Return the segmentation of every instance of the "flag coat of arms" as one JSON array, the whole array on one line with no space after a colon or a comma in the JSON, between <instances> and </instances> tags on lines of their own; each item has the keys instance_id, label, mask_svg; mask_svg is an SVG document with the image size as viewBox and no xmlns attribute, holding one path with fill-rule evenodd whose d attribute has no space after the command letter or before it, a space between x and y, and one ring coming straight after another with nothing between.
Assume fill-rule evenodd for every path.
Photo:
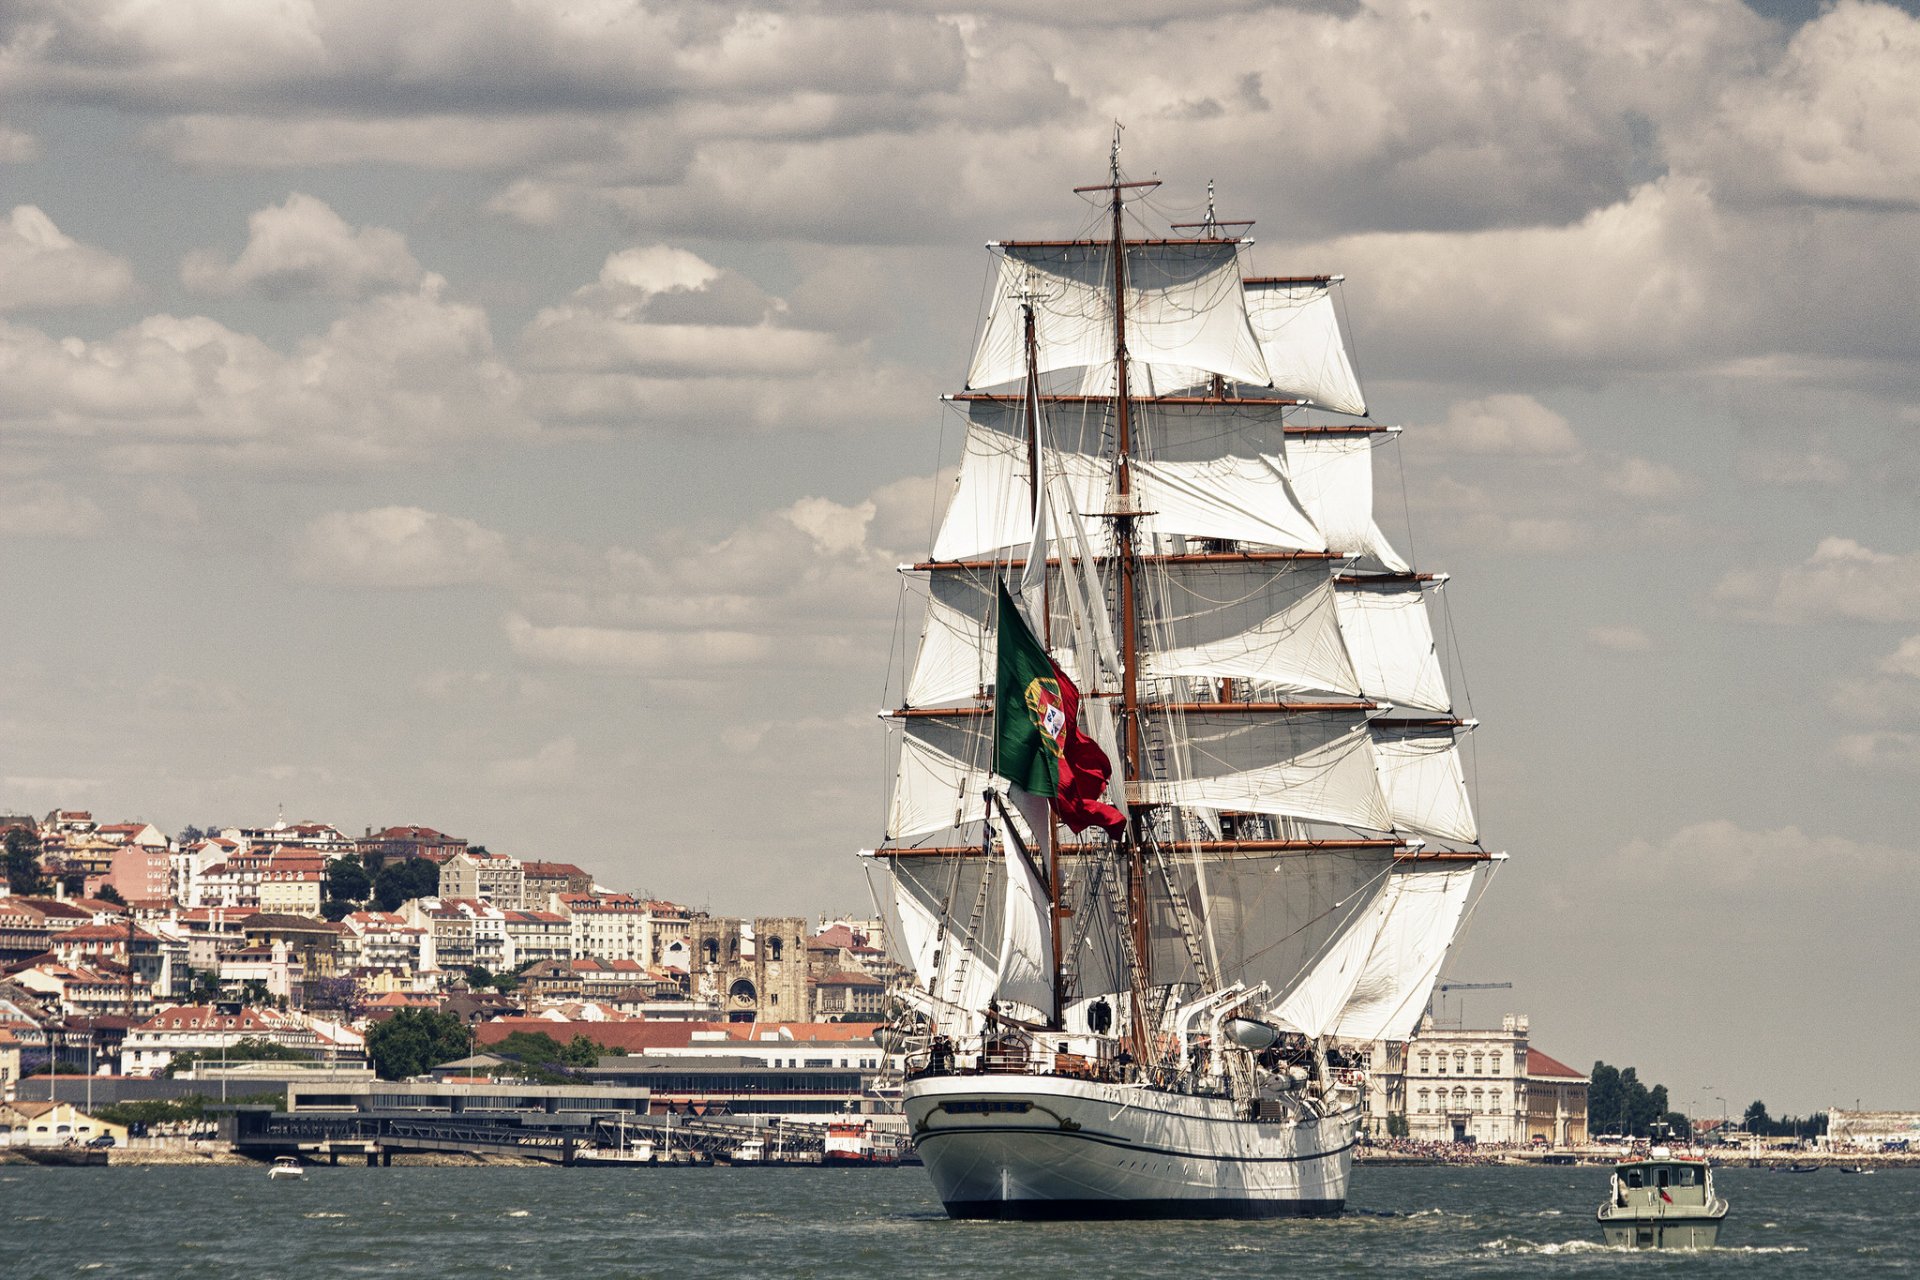
<instances>
[{"instance_id":1,"label":"flag coat of arms","mask_svg":"<svg viewBox=\"0 0 1920 1280\"><path fill-rule=\"evenodd\" d=\"M994 726L994 771L1029 793L1049 798L1059 820L1076 834L1096 824L1116 838L1125 830L1125 814L1102 799L1112 766L1102 748L1078 727L1079 692L1027 625L1003 581L999 585Z\"/></svg>"}]
</instances>

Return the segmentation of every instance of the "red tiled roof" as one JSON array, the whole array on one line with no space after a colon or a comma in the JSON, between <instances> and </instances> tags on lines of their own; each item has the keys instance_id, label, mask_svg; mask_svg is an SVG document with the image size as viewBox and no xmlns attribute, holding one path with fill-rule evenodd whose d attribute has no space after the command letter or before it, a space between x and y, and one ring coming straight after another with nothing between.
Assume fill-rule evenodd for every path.
<instances>
[{"instance_id":1,"label":"red tiled roof","mask_svg":"<svg viewBox=\"0 0 1920 1280\"><path fill-rule=\"evenodd\" d=\"M1588 1079L1587 1073L1576 1070L1566 1065L1536 1049L1529 1047L1527 1054L1527 1076L1557 1077L1582 1080Z\"/></svg>"}]
</instances>

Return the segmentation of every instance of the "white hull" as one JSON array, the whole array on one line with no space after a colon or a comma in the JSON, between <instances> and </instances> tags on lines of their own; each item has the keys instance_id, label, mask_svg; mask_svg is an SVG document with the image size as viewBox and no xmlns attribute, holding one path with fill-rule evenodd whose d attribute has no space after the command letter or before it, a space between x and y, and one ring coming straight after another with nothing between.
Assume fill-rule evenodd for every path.
<instances>
[{"instance_id":1,"label":"white hull","mask_svg":"<svg viewBox=\"0 0 1920 1280\"><path fill-rule=\"evenodd\" d=\"M1229 1099L1173 1094L1139 1087L1048 1076L964 1075L921 1078L907 1083L902 1098L915 1144L950 1216L972 1218L1203 1217L1332 1216L1343 1211L1358 1113L1280 1123L1254 1123Z\"/></svg>"}]
</instances>

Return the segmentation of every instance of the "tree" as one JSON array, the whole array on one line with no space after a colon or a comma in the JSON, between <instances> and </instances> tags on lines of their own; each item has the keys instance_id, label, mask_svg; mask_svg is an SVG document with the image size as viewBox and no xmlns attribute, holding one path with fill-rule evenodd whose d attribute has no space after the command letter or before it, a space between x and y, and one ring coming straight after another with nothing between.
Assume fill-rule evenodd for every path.
<instances>
[{"instance_id":1,"label":"tree","mask_svg":"<svg viewBox=\"0 0 1920 1280\"><path fill-rule=\"evenodd\" d=\"M321 904L321 916L327 921L337 923L347 915L358 909L358 904L346 900L329 899Z\"/></svg>"},{"instance_id":2,"label":"tree","mask_svg":"<svg viewBox=\"0 0 1920 1280\"><path fill-rule=\"evenodd\" d=\"M6 879L11 893L23 896L44 893L49 885L40 868L41 843L38 836L22 827L14 827L6 832L4 842Z\"/></svg>"},{"instance_id":3,"label":"tree","mask_svg":"<svg viewBox=\"0 0 1920 1280\"><path fill-rule=\"evenodd\" d=\"M1590 1076L1588 1106L1588 1121L1591 1133L1617 1132L1622 1124L1624 1109L1620 1070L1601 1061L1596 1061Z\"/></svg>"},{"instance_id":4,"label":"tree","mask_svg":"<svg viewBox=\"0 0 1920 1280\"><path fill-rule=\"evenodd\" d=\"M389 1019L371 1026L366 1035L367 1051L378 1075L386 1080L400 1080L421 1074L435 1066L466 1056L470 1044L468 1031L459 1018L451 1014L415 1009L402 1009Z\"/></svg>"},{"instance_id":5,"label":"tree","mask_svg":"<svg viewBox=\"0 0 1920 1280\"><path fill-rule=\"evenodd\" d=\"M373 891L373 881L359 858L350 853L333 859L328 863L325 881L326 894L330 900L347 901L357 903L365 901Z\"/></svg>"},{"instance_id":6,"label":"tree","mask_svg":"<svg viewBox=\"0 0 1920 1280\"><path fill-rule=\"evenodd\" d=\"M1770 1116L1766 1106L1762 1100L1756 1100L1748 1105L1743 1114L1743 1124L1747 1132L1760 1135L1770 1134L1774 1131L1775 1123Z\"/></svg>"},{"instance_id":7,"label":"tree","mask_svg":"<svg viewBox=\"0 0 1920 1280\"><path fill-rule=\"evenodd\" d=\"M467 969L470 989L477 992L492 987L495 981L495 976L485 966L475 965Z\"/></svg>"},{"instance_id":8,"label":"tree","mask_svg":"<svg viewBox=\"0 0 1920 1280\"><path fill-rule=\"evenodd\" d=\"M383 866L373 880L373 893L378 906L382 911L393 912L404 902L417 898L436 895L439 884L439 869L435 864L423 858L414 857L398 862L390 862Z\"/></svg>"},{"instance_id":9,"label":"tree","mask_svg":"<svg viewBox=\"0 0 1920 1280\"><path fill-rule=\"evenodd\" d=\"M99 890L97 897L103 901L123 906L127 905L125 899L112 884L103 884Z\"/></svg>"}]
</instances>

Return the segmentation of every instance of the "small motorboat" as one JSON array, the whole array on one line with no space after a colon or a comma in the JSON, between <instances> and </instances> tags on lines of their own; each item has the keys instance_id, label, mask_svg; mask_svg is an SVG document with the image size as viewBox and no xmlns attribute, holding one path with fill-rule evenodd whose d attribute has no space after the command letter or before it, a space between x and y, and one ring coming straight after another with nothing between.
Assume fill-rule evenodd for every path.
<instances>
[{"instance_id":1,"label":"small motorboat","mask_svg":"<svg viewBox=\"0 0 1920 1280\"><path fill-rule=\"evenodd\" d=\"M306 1176L306 1172L297 1157L284 1155L275 1158L268 1171L269 1181L292 1180L303 1180Z\"/></svg>"},{"instance_id":2,"label":"small motorboat","mask_svg":"<svg viewBox=\"0 0 1920 1280\"><path fill-rule=\"evenodd\" d=\"M1631 1248L1703 1249L1716 1247L1718 1232L1729 1208L1726 1201L1715 1196L1710 1168L1704 1156L1675 1155L1667 1146L1653 1146L1645 1157L1626 1159L1619 1163L1612 1178L1612 1193L1596 1214L1608 1246Z\"/></svg>"}]
</instances>

